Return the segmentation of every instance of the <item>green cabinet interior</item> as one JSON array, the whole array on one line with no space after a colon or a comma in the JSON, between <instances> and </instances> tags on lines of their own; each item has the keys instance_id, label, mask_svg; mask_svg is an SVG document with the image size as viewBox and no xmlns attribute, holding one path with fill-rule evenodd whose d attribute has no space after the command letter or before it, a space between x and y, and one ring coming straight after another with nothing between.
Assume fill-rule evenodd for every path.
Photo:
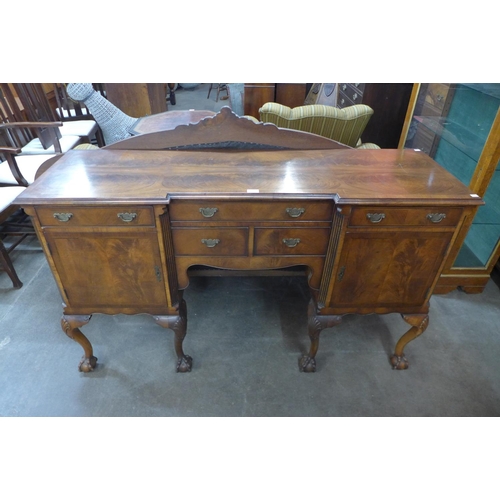
<instances>
[{"instance_id":1,"label":"green cabinet interior","mask_svg":"<svg viewBox=\"0 0 500 500\"><path fill-rule=\"evenodd\" d=\"M400 143L406 148L422 149L484 199L485 205L479 207L475 216L462 236L457 242L455 251L450 252L451 260L446 265L436 289L437 293L445 293L459 286L468 292L478 293L482 291L500 254L500 177L498 172L500 167L500 84L493 83L481 84L468 83L464 84L418 84L408 115L412 117L403 133L405 137Z\"/></svg>"}]
</instances>

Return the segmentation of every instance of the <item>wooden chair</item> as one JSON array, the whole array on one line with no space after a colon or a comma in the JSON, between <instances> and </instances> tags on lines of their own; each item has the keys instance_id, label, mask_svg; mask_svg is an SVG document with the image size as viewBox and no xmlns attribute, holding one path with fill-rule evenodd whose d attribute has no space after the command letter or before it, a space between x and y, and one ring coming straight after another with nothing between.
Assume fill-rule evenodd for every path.
<instances>
[{"instance_id":1,"label":"wooden chair","mask_svg":"<svg viewBox=\"0 0 500 500\"><path fill-rule=\"evenodd\" d=\"M53 97L50 101L46 90L42 84L38 83L14 83L12 86L16 93L29 121L60 121L63 123L59 130L62 137L62 141L66 141L66 136L75 137L81 137L82 141L90 143L93 139L101 145L104 145L99 127L90 114L84 112L85 108L79 105L75 107L73 102L68 98L63 84L53 84L54 88L54 93Z\"/></svg>"},{"instance_id":2,"label":"wooden chair","mask_svg":"<svg viewBox=\"0 0 500 500\"><path fill-rule=\"evenodd\" d=\"M27 186L33 182L36 174L41 165L48 161L56 161L64 149L55 130L62 126L62 122L29 122L24 111L14 95L8 84L0 84L0 186ZM36 155L32 149L29 154L24 154L30 144L39 151ZM72 143L81 143L81 138L77 137Z\"/></svg>"},{"instance_id":3,"label":"wooden chair","mask_svg":"<svg viewBox=\"0 0 500 500\"><path fill-rule=\"evenodd\" d=\"M9 254L25 238L30 234L34 234L34 231L28 232L24 231L21 233L16 231L12 232L5 224L7 220L15 211L19 209L19 206L15 205L15 198L26 188L19 186L12 186L8 187L0 187L0 232L2 236L9 235L14 235L18 237L6 248L2 239L0 239L0 269L6 271L12 281L14 288L21 288L23 284L17 274Z\"/></svg>"},{"instance_id":4,"label":"wooden chair","mask_svg":"<svg viewBox=\"0 0 500 500\"><path fill-rule=\"evenodd\" d=\"M8 148L0 147L0 187L9 186L21 186L26 187L34 182L35 179L49 168L54 163L58 160L61 154L49 155L18 155L19 150L14 148ZM6 160L1 160L3 155Z\"/></svg>"},{"instance_id":5,"label":"wooden chair","mask_svg":"<svg viewBox=\"0 0 500 500\"><path fill-rule=\"evenodd\" d=\"M210 83L210 86L208 92L207 99L209 99L211 91L215 89L217 93L216 96L216 102L218 102L220 93L222 91L226 91L227 95L227 96L222 97L221 99L228 99L229 94L228 93L228 89L227 84L223 83Z\"/></svg>"},{"instance_id":6,"label":"wooden chair","mask_svg":"<svg viewBox=\"0 0 500 500\"><path fill-rule=\"evenodd\" d=\"M26 96L16 96L13 89L15 84L0 83L0 116L3 126L10 130L6 132L10 139L10 145L14 147L20 147L22 155L34 154L34 155L59 153L68 151L83 141L81 137L72 135L62 135L59 129L63 122L56 122L52 116L48 116L40 109L39 115L26 100L26 106L22 101ZM23 125L13 125L19 123Z\"/></svg>"},{"instance_id":7,"label":"wooden chair","mask_svg":"<svg viewBox=\"0 0 500 500\"><path fill-rule=\"evenodd\" d=\"M83 103L73 100L68 96L65 83L54 83L55 117L63 122L63 130L65 129L70 133L84 137L89 144L94 138L99 148L105 146L102 131L88 109Z\"/></svg>"}]
</instances>

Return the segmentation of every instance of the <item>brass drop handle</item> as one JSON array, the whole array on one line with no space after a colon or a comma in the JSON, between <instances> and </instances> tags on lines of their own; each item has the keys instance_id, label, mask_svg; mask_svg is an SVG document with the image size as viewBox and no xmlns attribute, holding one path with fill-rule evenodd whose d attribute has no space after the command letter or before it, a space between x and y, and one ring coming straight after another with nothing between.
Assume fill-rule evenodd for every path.
<instances>
[{"instance_id":1,"label":"brass drop handle","mask_svg":"<svg viewBox=\"0 0 500 500\"><path fill-rule=\"evenodd\" d=\"M205 244L208 248L212 248L219 244L221 240L217 239L201 239L201 243Z\"/></svg>"},{"instance_id":2,"label":"brass drop handle","mask_svg":"<svg viewBox=\"0 0 500 500\"><path fill-rule=\"evenodd\" d=\"M117 216L119 218L124 222L128 223L133 221L137 217L137 213L118 213Z\"/></svg>"},{"instance_id":3,"label":"brass drop handle","mask_svg":"<svg viewBox=\"0 0 500 500\"><path fill-rule=\"evenodd\" d=\"M430 222L434 223L438 223L442 221L446 216L446 214L442 213L428 213L426 217Z\"/></svg>"},{"instance_id":4,"label":"brass drop handle","mask_svg":"<svg viewBox=\"0 0 500 500\"><path fill-rule=\"evenodd\" d=\"M59 221L63 222L67 222L73 217L73 213L54 213L53 216Z\"/></svg>"},{"instance_id":5,"label":"brass drop handle","mask_svg":"<svg viewBox=\"0 0 500 500\"><path fill-rule=\"evenodd\" d=\"M282 241L287 247L292 248L296 247L300 242L301 240L298 238L284 238Z\"/></svg>"},{"instance_id":6,"label":"brass drop handle","mask_svg":"<svg viewBox=\"0 0 500 500\"><path fill-rule=\"evenodd\" d=\"M373 223L379 223L387 216L383 213L368 213L366 216L368 220Z\"/></svg>"},{"instance_id":7,"label":"brass drop handle","mask_svg":"<svg viewBox=\"0 0 500 500\"><path fill-rule=\"evenodd\" d=\"M199 210L201 214L205 217L210 218L208 217L213 217L216 212L218 212L218 208L212 208L206 207L208 208L200 208Z\"/></svg>"},{"instance_id":8,"label":"brass drop handle","mask_svg":"<svg viewBox=\"0 0 500 500\"><path fill-rule=\"evenodd\" d=\"M287 214L291 217L295 218L299 217L306 212L304 208L287 208L286 211Z\"/></svg>"}]
</instances>

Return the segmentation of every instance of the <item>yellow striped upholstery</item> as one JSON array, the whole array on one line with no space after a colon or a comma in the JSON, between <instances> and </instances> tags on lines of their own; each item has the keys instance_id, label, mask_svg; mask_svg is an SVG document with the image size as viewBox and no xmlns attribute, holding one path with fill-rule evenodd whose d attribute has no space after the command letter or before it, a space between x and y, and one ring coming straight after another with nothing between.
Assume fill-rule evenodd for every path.
<instances>
[{"instance_id":1,"label":"yellow striped upholstery","mask_svg":"<svg viewBox=\"0 0 500 500\"><path fill-rule=\"evenodd\" d=\"M305 131L329 138L352 147L356 147L358 141L373 113L373 109L366 105L360 104L341 109L325 105L308 105L296 107L292 109L279 103L267 102L259 109L260 121L273 123L279 127Z\"/></svg>"},{"instance_id":2,"label":"yellow striped upholstery","mask_svg":"<svg viewBox=\"0 0 500 500\"><path fill-rule=\"evenodd\" d=\"M94 149L100 149L96 146L88 143L84 143L75 147L74 149L81 149L85 150Z\"/></svg>"}]
</instances>

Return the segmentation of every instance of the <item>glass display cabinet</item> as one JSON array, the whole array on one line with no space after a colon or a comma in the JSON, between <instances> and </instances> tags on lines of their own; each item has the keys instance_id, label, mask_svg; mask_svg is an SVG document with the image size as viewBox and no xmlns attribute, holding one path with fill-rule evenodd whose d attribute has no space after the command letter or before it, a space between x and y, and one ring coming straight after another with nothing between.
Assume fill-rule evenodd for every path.
<instances>
[{"instance_id":1,"label":"glass display cabinet","mask_svg":"<svg viewBox=\"0 0 500 500\"><path fill-rule=\"evenodd\" d=\"M500 256L500 176L499 172L500 146L500 83L462 83L456 84L434 83L421 83L414 86L399 145L400 148L421 149L453 174L485 201L485 205L478 208L476 214L468 222L454 244L437 285L434 293L447 293L459 287L469 294L482 292Z\"/></svg>"}]
</instances>

